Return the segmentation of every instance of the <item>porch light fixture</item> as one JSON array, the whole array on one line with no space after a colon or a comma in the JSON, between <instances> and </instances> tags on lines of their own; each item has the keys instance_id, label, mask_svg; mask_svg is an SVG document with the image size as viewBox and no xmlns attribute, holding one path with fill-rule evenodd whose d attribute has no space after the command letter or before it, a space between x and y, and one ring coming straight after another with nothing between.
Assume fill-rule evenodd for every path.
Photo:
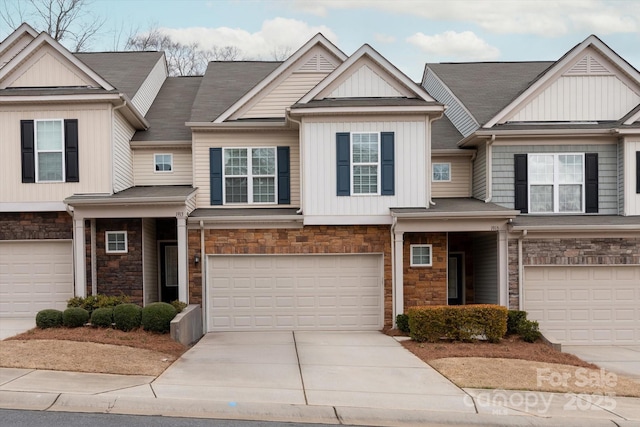
<instances>
[{"instance_id":1,"label":"porch light fixture","mask_svg":"<svg viewBox=\"0 0 640 427\"><path fill-rule=\"evenodd\" d=\"M200 254L196 253L194 256L194 262L196 265L199 264L200 260Z\"/></svg>"}]
</instances>

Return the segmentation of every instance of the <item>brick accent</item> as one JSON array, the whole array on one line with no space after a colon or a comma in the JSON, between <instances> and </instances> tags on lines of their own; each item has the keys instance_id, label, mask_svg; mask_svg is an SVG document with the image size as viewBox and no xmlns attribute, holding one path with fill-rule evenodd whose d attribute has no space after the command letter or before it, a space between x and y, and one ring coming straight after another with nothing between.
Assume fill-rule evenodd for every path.
<instances>
[{"instance_id":1,"label":"brick accent","mask_svg":"<svg viewBox=\"0 0 640 427\"><path fill-rule=\"evenodd\" d=\"M73 234L72 217L66 212L12 212L10 213L0 213L0 240L19 240L42 239L73 239Z\"/></svg>"},{"instance_id":2,"label":"brick accent","mask_svg":"<svg viewBox=\"0 0 640 427\"><path fill-rule=\"evenodd\" d=\"M447 274L446 270L447 260L447 240L446 233L405 233L403 246L404 292L404 300L405 310L410 307L424 305L447 305ZM410 244L432 244L432 267L410 267Z\"/></svg>"},{"instance_id":3,"label":"brick accent","mask_svg":"<svg viewBox=\"0 0 640 427\"><path fill-rule=\"evenodd\" d=\"M384 324L389 327L392 322L392 296L391 247L390 230L389 226L308 226L301 229L272 229L258 230L254 229L228 230L205 229L205 254L301 254L382 253L384 258ZM189 276L189 302L202 304L202 274L203 262L195 265L190 261ZM194 259L195 254L200 252L200 230L195 229L188 232L189 261Z\"/></svg>"},{"instance_id":4,"label":"brick accent","mask_svg":"<svg viewBox=\"0 0 640 427\"><path fill-rule=\"evenodd\" d=\"M640 264L640 238L567 238L549 239L527 238L523 240L523 265L605 265L628 264ZM510 308L517 308L520 296L518 292L518 250L517 239L510 239L509 244L509 300Z\"/></svg>"}]
</instances>

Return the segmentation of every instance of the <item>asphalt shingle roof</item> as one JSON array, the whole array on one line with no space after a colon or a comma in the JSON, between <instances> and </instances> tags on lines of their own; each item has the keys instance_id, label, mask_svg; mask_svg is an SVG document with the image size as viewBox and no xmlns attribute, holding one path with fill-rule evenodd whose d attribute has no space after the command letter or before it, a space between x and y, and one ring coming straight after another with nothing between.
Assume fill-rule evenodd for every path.
<instances>
[{"instance_id":1,"label":"asphalt shingle roof","mask_svg":"<svg viewBox=\"0 0 640 427\"><path fill-rule=\"evenodd\" d=\"M444 115L440 118L432 123L431 132L431 139L432 149L458 149L457 144L463 137L461 133L454 126L446 115Z\"/></svg>"}]
</instances>

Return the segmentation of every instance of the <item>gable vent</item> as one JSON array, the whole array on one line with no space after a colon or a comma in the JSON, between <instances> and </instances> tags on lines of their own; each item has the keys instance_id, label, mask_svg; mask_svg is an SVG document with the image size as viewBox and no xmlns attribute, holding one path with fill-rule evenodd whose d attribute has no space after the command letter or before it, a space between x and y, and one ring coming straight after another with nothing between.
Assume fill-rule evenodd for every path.
<instances>
[{"instance_id":1,"label":"gable vent","mask_svg":"<svg viewBox=\"0 0 640 427\"><path fill-rule=\"evenodd\" d=\"M296 71L301 72L330 72L335 69L335 65L325 57L320 54L315 54L304 64Z\"/></svg>"},{"instance_id":2,"label":"gable vent","mask_svg":"<svg viewBox=\"0 0 640 427\"><path fill-rule=\"evenodd\" d=\"M598 75L606 74L608 75L612 73L608 68L599 62L596 58L589 54L587 54L570 69L564 75L577 75L600 74Z\"/></svg>"}]
</instances>

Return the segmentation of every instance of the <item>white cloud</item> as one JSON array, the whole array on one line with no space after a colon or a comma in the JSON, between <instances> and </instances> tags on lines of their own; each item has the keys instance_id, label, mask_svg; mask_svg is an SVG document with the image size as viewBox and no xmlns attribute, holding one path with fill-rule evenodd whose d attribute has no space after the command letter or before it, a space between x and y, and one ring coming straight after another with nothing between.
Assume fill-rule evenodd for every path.
<instances>
[{"instance_id":1,"label":"white cloud","mask_svg":"<svg viewBox=\"0 0 640 427\"><path fill-rule=\"evenodd\" d=\"M393 43L396 41L396 37L391 35L379 33L374 34L374 38L377 42L386 44Z\"/></svg>"},{"instance_id":2,"label":"white cloud","mask_svg":"<svg viewBox=\"0 0 640 427\"><path fill-rule=\"evenodd\" d=\"M315 0L311 9L306 0L293 0L293 6L298 10L325 17L330 9L377 9L385 12L422 17L431 20L442 20L475 24L489 32L501 34L534 34L539 36L552 37L560 36L572 31L579 31L603 34L636 32L640 30L640 2L624 0L571 0L551 1L529 0L508 1L504 0L482 0L428 1L419 3L412 0L381 1L377 0Z\"/></svg>"},{"instance_id":3,"label":"white cloud","mask_svg":"<svg viewBox=\"0 0 640 427\"><path fill-rule=\"evenodd\" d=\"M452 31L447 31L443 33L434 35L426 35L420 32L413 35L407 38L407 42L418 47L423 51L436 57L432 60L450 60L451 59L468 61L473 60L495 60L500 56L500 52L497 48L490 45L472 32L468 31L459 33Z\"/></svg>"},{"instance_id":4,"label":"white cloud","mask_svg":"<svg viewBox=\"0 0 640 427\"><path fill-rule=\"evenodd\" d=\"M311 26L304 22L298 20L279 17L264 21L260 30L252 33L243 29L238 28L220 27L216 28L192 27L179 29L169 28L160 29L174 40L186 44L197 43L201 48L208 49L230 45L239 48L242 52L242 59L256 59L271 60L273 51L279 52L289 49L291 54L315 35L320 32L335 44L337 40L337 36L331 29L325 26Z\"/></svg>"}]
</instances>

